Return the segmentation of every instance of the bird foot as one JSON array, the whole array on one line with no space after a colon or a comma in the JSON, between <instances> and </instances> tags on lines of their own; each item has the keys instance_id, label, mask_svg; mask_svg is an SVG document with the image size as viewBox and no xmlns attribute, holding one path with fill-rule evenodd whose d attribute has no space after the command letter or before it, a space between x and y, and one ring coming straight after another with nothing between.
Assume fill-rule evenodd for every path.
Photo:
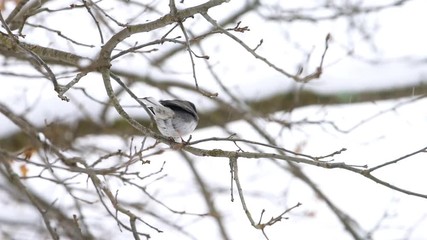
<instances>
[{"instance_id":1,"label":"bird foot","mask_svg":"<svg viewBox=\"0 0 427 240\"><path fill-rule=\"evenodd\" d=\"M175 142L171 144L171 148L175 150L181 150L184 146L185 148L186 143L180 142L182 143L179 143Z\"/></svg>"},{"instance_id":2,"label":"bird foot","mask_svg":"<svg viewBox=\"0 0 427 240\"><path fill-rule=\"evenodd\" d=\"M179 150L183 148L187 145L188 145L192 137L191 134L188 140L184 140L181 136L180 140L179 138L180 142L176 141L173 141L171 144L171 148L175 150Z\"/></svg>"}]
</instances>

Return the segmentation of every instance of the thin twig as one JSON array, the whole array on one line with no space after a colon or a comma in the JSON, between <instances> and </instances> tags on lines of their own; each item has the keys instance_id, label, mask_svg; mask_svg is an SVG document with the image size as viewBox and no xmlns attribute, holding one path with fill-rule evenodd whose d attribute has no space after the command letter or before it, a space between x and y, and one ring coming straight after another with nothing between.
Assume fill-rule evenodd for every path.
<instances>
[{"instance_id":1,"label":"thin twig","mask_svg":"<svg viewBox=\"0 0 427 240\"><path fill-rule=\"evenodd\" d=\"M9 35L14 41L16 45L24 51L31 55L34 60L41 66L46 70L47 77L51 80L54 86L54 90L59 94L60 93L62 89L60 85L59 85L55 76L55 75L47 64L35 53L30 49L28 49L25 45L21 44L17 37L12 33L7 24L3 18L3 17L0 11L0 20ZM65 101L69 101L70 100L66 97L57 95L59 96L61 100Z\"/></svg>"}]
</instances>

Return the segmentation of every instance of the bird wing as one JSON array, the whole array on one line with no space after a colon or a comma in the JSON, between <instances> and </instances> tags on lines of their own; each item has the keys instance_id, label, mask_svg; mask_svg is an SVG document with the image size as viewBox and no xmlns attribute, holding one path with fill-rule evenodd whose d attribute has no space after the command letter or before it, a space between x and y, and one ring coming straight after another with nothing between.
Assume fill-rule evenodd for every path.
<instances>
[{"instance_id":1,"label":"bird wing","mask_svg":"<svg viewBox=\"0 0 427 240\"><path fill-rule=\"evenodd\" d=\"M194 104L191 103L191 102L179 100L161 100L160 103L164 106L173 109L178 109L189 113L192 115L197 119L198 119L197 111L196 110Z\"/></svg>"}]
</instances>

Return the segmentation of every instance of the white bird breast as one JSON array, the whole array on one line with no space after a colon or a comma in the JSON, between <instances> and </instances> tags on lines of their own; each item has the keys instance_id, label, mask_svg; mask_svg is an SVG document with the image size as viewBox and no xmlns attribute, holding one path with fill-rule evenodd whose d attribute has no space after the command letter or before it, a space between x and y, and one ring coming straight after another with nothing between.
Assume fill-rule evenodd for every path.
<instances>
[{"instance_id":1,"label":"white bird breast","mask_svg":"<svg viewBox=\"0 0 427 240\"><path fill-rule=\"evenodd\" d=\"M189 134L194 131L197 125L197 121L189 121L185 119L178 117L173 117L175 118L164 120L160 119L156 119L157 126L162 135L169 137L177 138L181 138L181 137Z\"/></svg>"}]
</instances>

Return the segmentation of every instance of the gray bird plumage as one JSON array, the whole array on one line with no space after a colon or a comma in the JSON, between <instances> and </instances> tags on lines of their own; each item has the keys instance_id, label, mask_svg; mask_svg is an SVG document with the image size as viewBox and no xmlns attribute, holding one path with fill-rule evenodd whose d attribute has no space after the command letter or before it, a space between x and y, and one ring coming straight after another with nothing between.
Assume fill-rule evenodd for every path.
<instances>
[{"instance_id":1,"label":"gray bird plumage","mask_svg":"<svg viewBox=\"0 0 427 240\"><path fill-rule=\"evenodd\" d=\"M194 131L198 123L199 117L198 117L196 108L194 104L188 101L180 100L164 100L158 101L151 97L144 98L139 98L147 107L151 112L156 122L157 127L162 135L173 138L177 142L181 142L182 137L189 134Z\"/></svg>"}]
</instances>

